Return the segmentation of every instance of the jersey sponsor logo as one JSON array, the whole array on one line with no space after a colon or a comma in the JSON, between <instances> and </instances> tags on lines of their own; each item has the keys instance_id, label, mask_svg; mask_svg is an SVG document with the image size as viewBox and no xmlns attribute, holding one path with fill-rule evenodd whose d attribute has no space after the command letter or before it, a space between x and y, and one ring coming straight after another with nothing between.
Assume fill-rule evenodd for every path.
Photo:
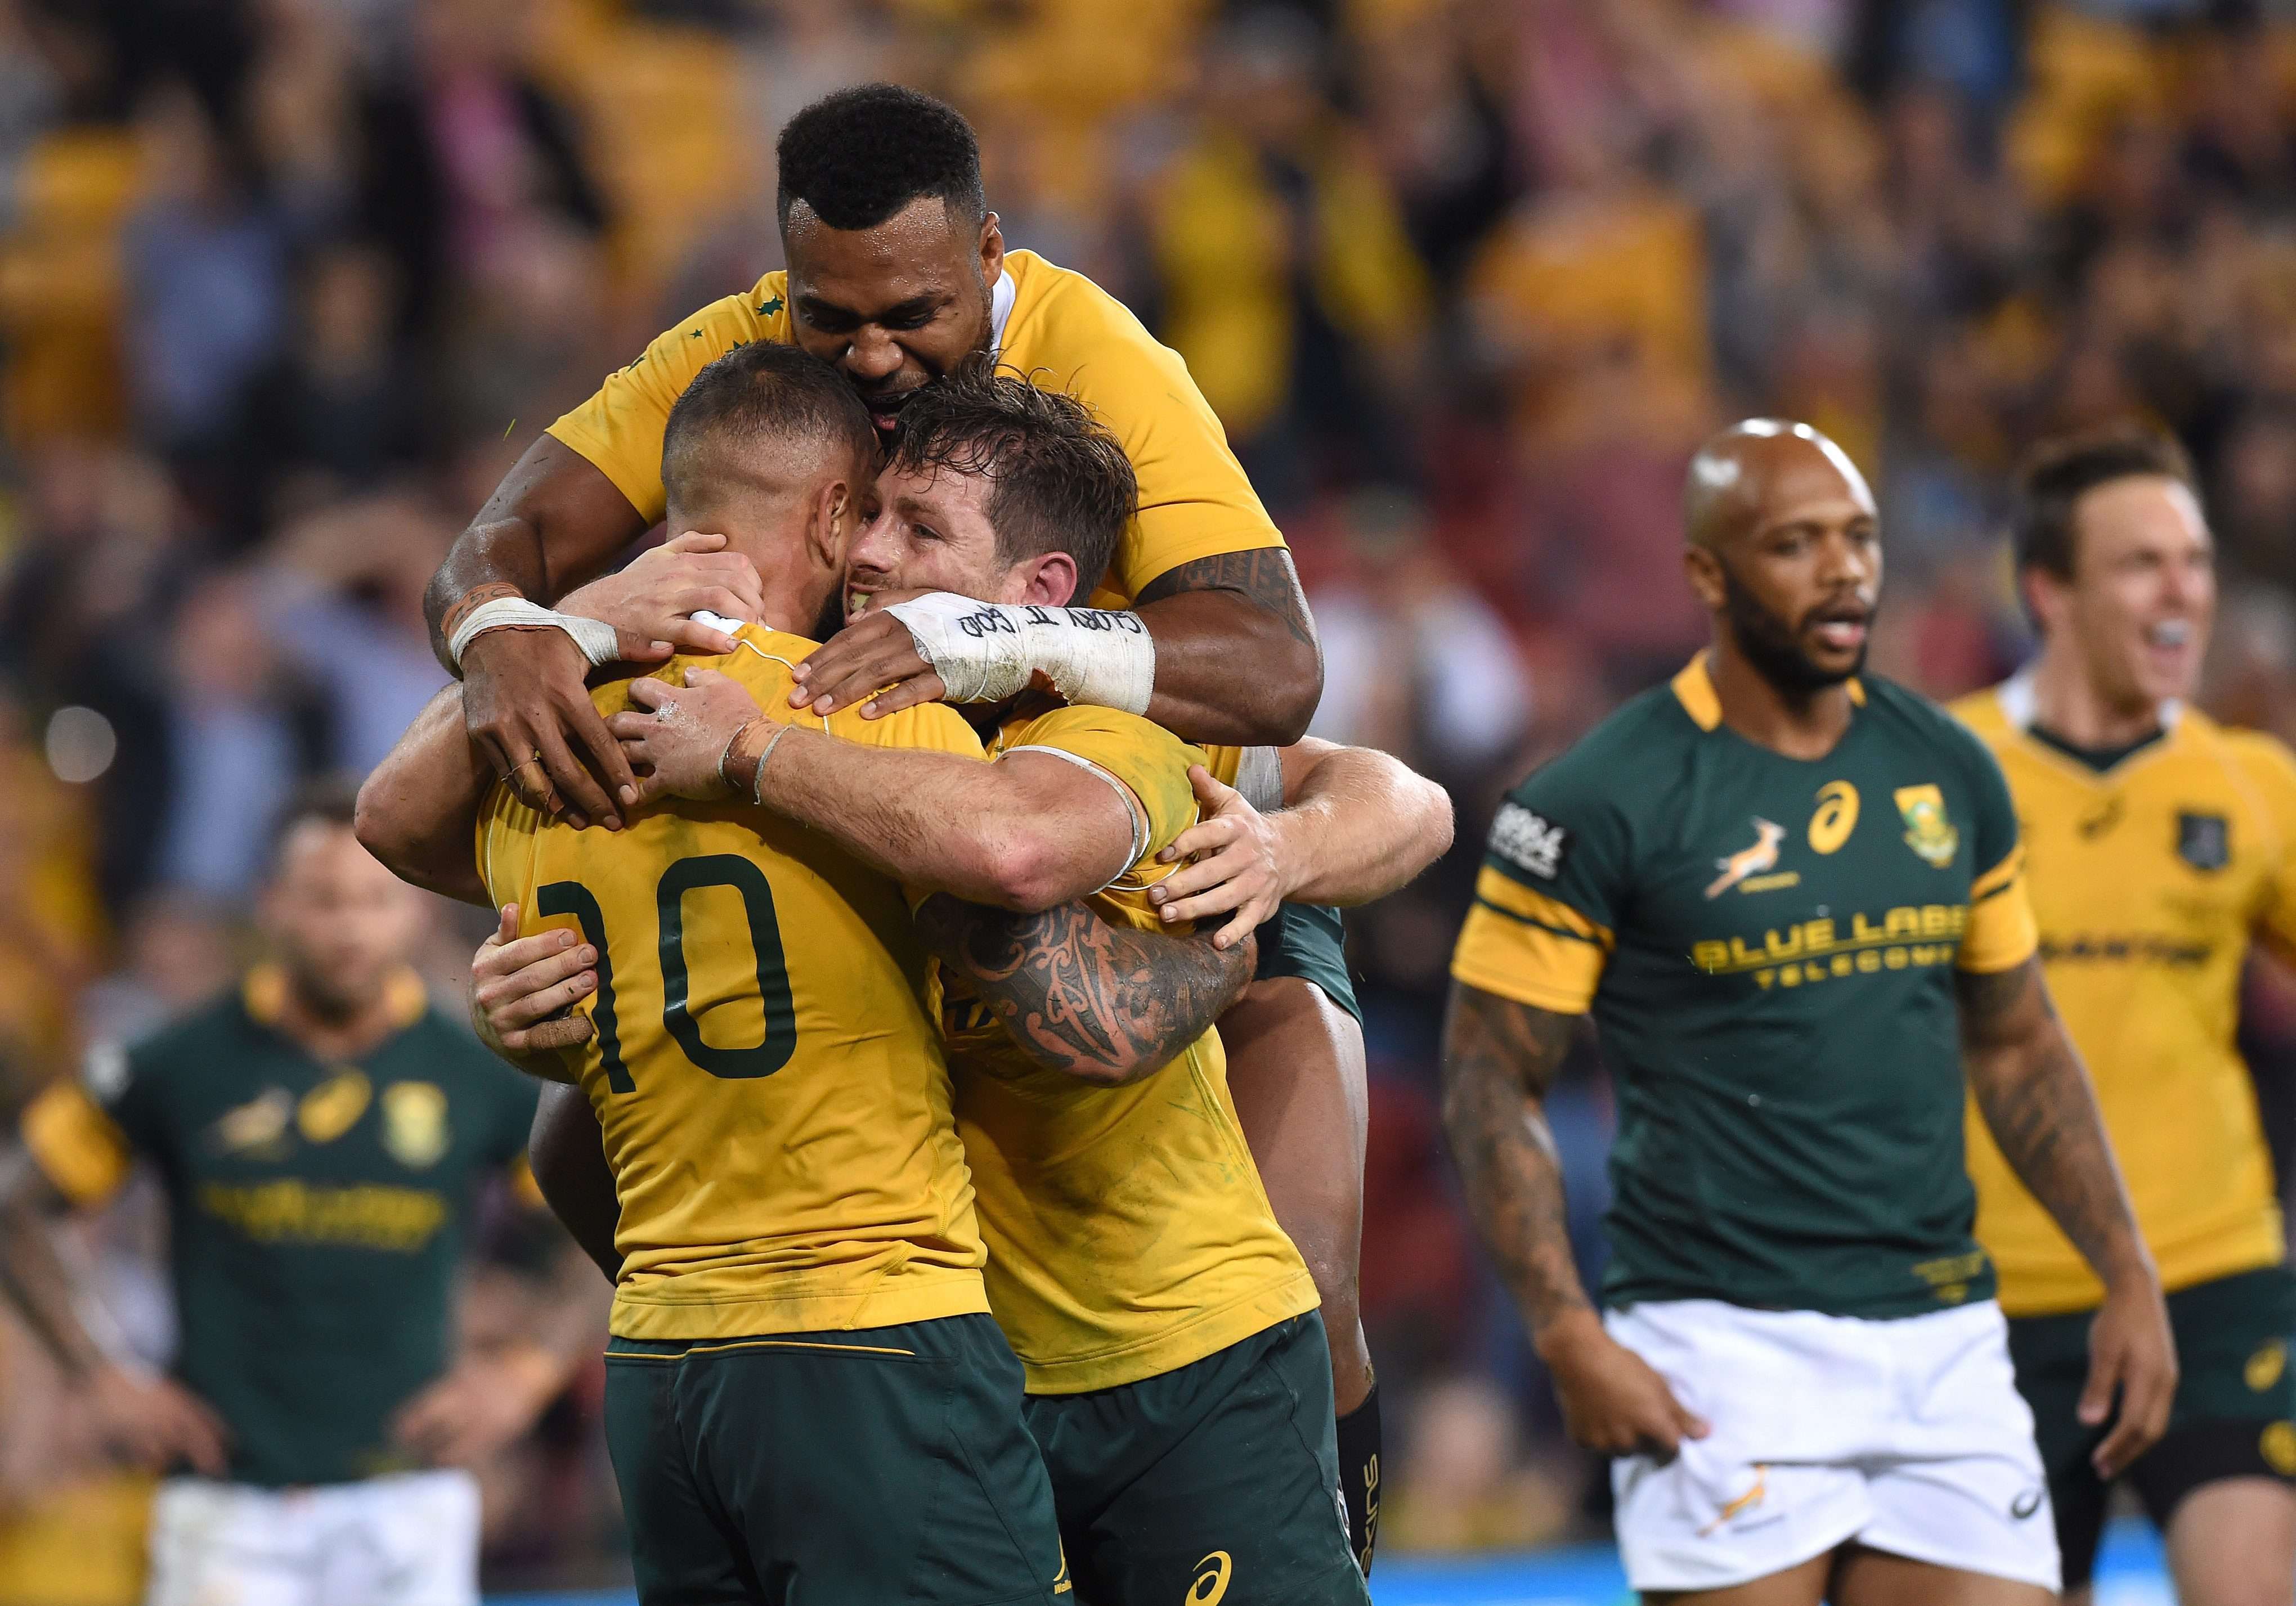
<instances>
[{"instance_id":1,"label":"jersey sponsor logo","mask_svg":"<svg viewBox=\"0 0 2296 1606\"><path fill-rule=\"evenodd\" d=\"M209 1131L209 1145L221 1153L246 1155L262 1151L284 1151L283 1140L294 1111L293 1100L283 1088L269 1088L256 1098L229 1110L217 1119Z\"/></svg>"},{"instance_id":2,"label":"jersey sponsor logo","mask_svg":"<svg viewBox=\"0 0 2296 1606\"><path fill-rule=\"evenodd\" d=\"M2271 1389L2282 1378L2285 1371L2288 1348L2284 1340L2274 1338L2261 1345L2247 1361L2243 1369L2243 1380L2250 1391L2261 1393Z\"/></svg>"},{"instance_id":3,"label":"jersey sponsor logo","mask_svg":"<svg viewBox=\"0 0 2296 1606\"><path fill-rule=\"evenodd\" d=\"M1765 931L1758 944L1741 935L1697 942L1690 956L1695 968L1709 975L1753 974L1765 988L1784 976L1768 974L1784 967L1796 971L1788 986L1805 979L1803 967L1813 972L1806 979L1895 970L1950 961L1956 957L1968 913L1966 905L1935 904L1892 908L1877 918L1855 912L1846 923L1827 916Z\"/></svg>"},{"instance_id":4,"label":"jersey sponsor logo","mask_svg":"<svg viewBox=\"0 0 2296 1606\"><path fill-rule=\"evenodd\" d=\"M2038 951L2045 963L2147 963L2176 968L2194 968L2206 965L2213 956L2213 944L2182 941L2172 935L2154 933L2079 933L2069 935L2043 933Z\"/></svg>"},{"instance_id":5,"label":"jersey sponsor logo","mask_svg":"<svg viewBox=\"0 0 2296 1606\"><path fill-rule=\"evenodd\" d=\"M2217 872L2226 868L2231 860L2228 819L2222 815L2193 811L2180 811L2177 816L2177 853L2187 864L2202 872Z\"/></svg>"},{"instance_id":6,"label":"jersey sponsor logo","mask_svg":"<svg viewBox=\"0 0 2296 1606\"><path fill-rule=\"evenodd\" d=\"M1063 1541L1059 1547L1059 1566L1050 1592L1055 1595L1072 1594L1073 1585L1065 1555L1065 1548Z\"/></svg>"},{"instance_id":7,"label":"jersey sponsor logo","mask_svg":"<svg viewBox=\"0 0 2296 1606\"><path fill-rule=\"evenodd\" d=\"M1904 839L1917 855L1935 868L1945 868L1954 861L1959 843L1958 829L1949 822L1940 788L1933 783L1898 788L1893 795L1906 828Z\"/></svg>"},{"instance_id":8,"label":"jersey sponsor logo","mask_svg":"<svg viewBox=\"0 0 2296 1606\"><path fill-rule=\"evenodd\" d=\"M1988 1264L1984 1253L1980 1250L1916 1264L1911 1268L1915 1275L1927 1282L1941 1304L1958 1305L1967 1300L1972 1285L1984 1274Z\"/></svg>"},{"instance_id":9,"label":"jersey sponsor logo","mask_svg":"<svg viewBox=\"0 0 2296 1606\"><path fill-rule=\"evenodd\" d=\"M2259 1453L2268 1466L2283 1477L2296 1478L2296 1422L2282 1421L2269 1423L2261 1431L2259 1443Z\"/></svg>"},{"instance_id":10,"label":"jersey sponsor logo","mask_svg":"<svg viewBox=\"0 0 2296 1606\"><path fill-rule=\"evenodd\" d=\"M377 1185L322 1186L291 1178L252 1185L204 1184L197 1195L201 1208L255 1240L355 1247L404 1253L422 1250L447 1219L447 1203L435 1191Z\"/></svg>"},{"instance_id":11,"label":"jersey sponsor logo","mask_svg":"<svg viewBox=\"0 0 2296 1606\"><path fill-rule=\"evenodd\" d=\"M371 1084L364 1073L354 1067L344 1069L306 1093L297 1106L297 1128L307 1141L320 1146L335 1141L354 1125L368 1107L372 1094Z\"/></svg>"},{"instance_id":12,"label":"jersey sponsor logo","mask_svg":"<svg viewBox=\"0 0 2296 1606\"><path fill-rule=\"evenodd\" d=\"M1215 1606L1226 1595L1232 1574L1232 1559L1226 1551L1214 1551L1197 1563L1198 1572L1184 1598L1185 1606Z\"/></svg>"},{"instance_id":13,"label":"jersey sponsor logo","mask_svg":"<svg viewBox=\"0 0 2296 1606\"><path fill-rule=\"evenodd\" d=\"M1836 852L1848 840L1857 824L1860 810L1860 797L1853 784L1839 779L1822 787L1817 793L1818 805L1808 827L1808 840L1812 849L1822 856Z\"/></svg>"},{"instance_id":14,"label":"jersey sponsor logo","mask_svg":"<svg viewBox=\"0 0 2296 1606\"><path fill-rule=\"evenodd\" d=\"M1704 896L1710 901L1755 875L1774 869L1779 859L1779 846L1786 835L1785 828L1755 816L1751 820L1757 835L1754 844L1714 861L1722 873L1706 887Z\"/></svg>"},{"instance_id":15,"label":"jersey sponsor logo","mask_svg":"<svg viewBox=\"0 0 2296 1606\"><path fill-rule=\"evenodd\" d=\"M2029 1520L2040 1511L2046 1500L2046 1489L2038 1486L2021 1492L2013 1501L2010 1507L2010 1512L2013 1519L2021 1521Z\"/></svg>"},{"instance_id":16,"label":"jersey sponsor logo","mask_svg":"<svg viewBox=\"0 0 2296 1606\"><path fill-rule=\"evenodd\" d=\"M391 1084L382 1094L383 1144L387 1151L402 1164L416 1170L436 1164L446 1153L450 1141L446 1094L433 1083L420 1082L401 1082Z\"/></svg>"},{"instance_id":17,"label":"jersey sponsor logo","mask_svg":"<svg viewBox=\"0 0 2296 1606\"><path fill-rule=\"evenodd\" d=\"M1495 818L1490 838L1490 851L1531 874L1552 881L1559 877L1569 851L1570 836L1566 828L1551 822L1520 803L1505 803Z\"/></svg>"}]
</instances>

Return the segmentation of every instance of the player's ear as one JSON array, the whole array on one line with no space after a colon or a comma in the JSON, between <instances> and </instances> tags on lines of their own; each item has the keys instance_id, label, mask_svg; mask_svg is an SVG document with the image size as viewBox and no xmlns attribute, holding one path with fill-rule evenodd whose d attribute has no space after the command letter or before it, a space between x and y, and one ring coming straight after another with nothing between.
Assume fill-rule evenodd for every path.
<instances>
[{"instance_id":1,"label":"player's ear","mask_svg":"<svg viewBox=\"0 0 2296 1606\"><path fill-rule=\"evenodd\" d=\"M1046 606L1064 606L1076 599L1078 574L1074 558L1067 553L1053 551L1029 560L1026 583L1018 600Z\"/></svg>"},{"instance_id":2,"label":"player's ear","mask_svg":"<svg viewBox=\"0 0 2296 1606\"><path fill-rule=\"evenodd\" d=\"M1709 548L1686 543L1684 549L1685 574L1694 595L1710 611L1719 611L1725 605L1726 589L1719 559Z\"/></svg>"},{"instance_id":3,"label":"player's ear","mask_svg":"<svg viewBox=\"0 0 2296 1606\"><path fill-rule=\"evenodd\" d=\"M849 482L842 478L830 480L816 490L808 519L806 535L809 556L816 567L842 570L857 505Z\"/></svg>"},{"instance_id":4,"label":"player's ear","mask_svg":"<svg viewBox=\"0 0 2296 1606\"><path fill-rule=\"evenodd\" d=\"M2070 604L2070 587L2062 579L2038 565L2029 564L2019 571L2016 581L2030 614L2045 636L2055 631Z\"/></svg>"},{"instance_id":5,"label":"player's ear","mask_svg":"<svg viewBox=\"0 0 2296 1606\"><path fill-rule=\"evenodd\" d=\"M984 284L993 292L1002 271L1005 248L997 215L993 210L985 213L979 243L979 256Z\"/></svg>"}]
</instances>

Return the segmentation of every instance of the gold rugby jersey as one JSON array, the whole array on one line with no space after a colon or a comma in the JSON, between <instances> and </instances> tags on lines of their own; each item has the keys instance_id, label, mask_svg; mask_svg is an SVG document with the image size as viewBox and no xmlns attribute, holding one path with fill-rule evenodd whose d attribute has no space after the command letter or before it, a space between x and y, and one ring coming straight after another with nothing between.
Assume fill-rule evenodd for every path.
<instances>
[{"instance_id":1,"label":"gold rugby jersey","mask_svg":"<svg viewBox=\"0 0 2296 1606\"><path fill-rule=\"evenodd\" d=\"M1139 507L1092 605L1127 608L1150 582L1182 564L1218 555L1284 546L1228 445L1222 427L1177 353L1156 342L1129 310L1087 278L1026 251L1009 251L992 312L1001 366L1080 399L1122 442L1138 479ZM662 517L666 500L660 473L664 429L672 406L704 365L741 343L757 340L792 342L785 271L776 270L745 292L720 299L659 336L635 362L608 377L594 396L550 425L549 433L599 468L648 521Z\"/></svg>"},{"instance_id":2,"label":"gold rugby jersey","mask_svg":"<svg viewBox=\"0 0 2296 1606\"><path fill-rule=\"evenodd\" d=\"M2030 693L2015 679L1953 706L1997 754L2011 786L2027 852L2027 871L2051 993L2092 1075L2113 1147L2165 1285L2172 1289L2279 1262L2285 1252L2281 1215L2250 1075L2234 1046L2239 980L2252 935L2284 951L2296 951L2296 763L2281 744L2261 734L2226 729L2192 710L2178 710L2161 737L2101 773L2029 733ZM2012 1172L1980 1120L1968 1121L1970 1169L1980 1193L1977 1234L1998 1266L2001 1304L2013 1316L2072 1311L2097 1305L2103 1290L2086 1263Z\"/></svg>"},{"instance_id":3,"label":"gold rugby jersey","mask_svg":"<svg viewBox=\"0 0 2296 1606\"><path fill-rule=\"evenodd\" d=\"M557 925L578 928L600 953L591 1042L569 1055L599 1117L622 1209L617 1244L625 1257L611 1330L637 1339L692 1339L890 1325L988 1310L971 1182L952 1116L950 1080L926 997L927 968L902 888L809 831L738 801L662 800L613 833L546 821L497 785L479 825L479 863L493 900L521 904L522 935ZM775 718L807 718L787 707L792 669L816 645L788 634L744 624L732 655L676 659L659 673L676 683L698 663L738 679ZM825 722L832 733L860 743L980 755L979 740L952 708L928 704L873 721L845 709ZM627 708L627 682L593 692L602 716Z\"/></svg>"},{"instance_id":4,"label":"gold rugby jersey","mask_svg":"<svg viewBox=\"0 0 2296 1606\"><path fill-rule=\"evenodd\" d=\"M947 984L940 1001L941 1021L957 1076L957 1114L990 1251L987 1280L994 1314L1025 1365L1029 1393L1070 1395L1168 1373L1319 1304L1305 1263L1275 1219L1234 1108L1216 1028L1153 1075L1123 1087L1095 1086L1030 1062L985 1007L960 985ZM1186 769L1204 756L1146 720L1108 708L1064 706L1013 717L991 739L991 755L1047 748L1089 763L1128 789L1140 806L1133 864L1088 903L1103 920L1141 930L1161 927L1146 891L1172 869L1155 856L1198 818Z\"/></svg>"}]
</instances>

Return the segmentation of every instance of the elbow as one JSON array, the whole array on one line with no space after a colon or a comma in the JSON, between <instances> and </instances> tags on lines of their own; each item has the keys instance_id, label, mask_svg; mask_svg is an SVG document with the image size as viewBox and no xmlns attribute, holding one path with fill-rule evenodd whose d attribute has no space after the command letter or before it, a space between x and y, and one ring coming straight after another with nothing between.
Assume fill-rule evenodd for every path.
<instances>
[{"instance_id":1,"label":"elbow","mask_svg":"<svg viewBox=\"0 0 2296 1606\"><path fill-rule=\"evenodd\" d=\"M409 861L412 843L403 811L395 808L388 763L373 773L360 787L356 803L353 825L356 839L379 861L395 872L403 874Z\"/></svg>"},{"instance_id":2,"label":"elbow","mask_svg":"<svg viewBox=\"0 0 2296 1606\"><path fill-rule=\"evenodd\" d=\"M1414 776L1421 795L1417 812L1421 822L1422 856L1418 869L1423 869L1448 852L1455 843L1456 821L1453 801L1446 789L1426 778Z\"/></svg>"},{"instance_id":3,"label":"elbow","mask_svg":"<svg viewBox=\"0 0 2296 1606\"><path fill-rule=\"evenodd\" d=\"M1264 683L1269 688L1264 715L1267 729L1253 737L1251 744L1286 747L1304 738L1319 704L1324 684L1324 666L1319 645L1311 638L1304 640L1283 631L1273 675Z\"/></svg>"},{"instance_id":4,"label":"elbow","mask_svg":"<svg viewBox=\"0 0 2296 1606\"><path fill-rule=\"evenodd\" d=\"M1039 914L1097 889L1078 885L1070 856L1042 830L1024 825L996 833L980 844L981 902L1021 914Z\"/></svg>"}]
</instances>

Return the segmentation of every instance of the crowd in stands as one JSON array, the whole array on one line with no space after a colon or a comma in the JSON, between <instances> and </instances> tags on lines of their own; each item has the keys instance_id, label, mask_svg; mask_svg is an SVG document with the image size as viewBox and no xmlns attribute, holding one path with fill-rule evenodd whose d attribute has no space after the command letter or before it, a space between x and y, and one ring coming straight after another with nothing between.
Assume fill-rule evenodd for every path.
<instances>
[{"instance_id":1,"label":"crowd in stands","mask_svg":"<svg viewBox=\"0 0 2296 1606\"><path fill-rule=\"evenodd\" d=\"M72 1067L86 1042L137 1033L231 978L273 811L301 777L371 766L443 678L424 638L421 589L455 534L535 434L673 319L777 265L772 136L797 107L841 84L890 78L944 94L974 119L1006 240L1094 276L1183 354L1298 555L1328 658L1318 734L1393 750L1453 790L1460 847L1417 885L1350 921L1374 1065L1364 1305L1393 1422L1384 1535L1395 1548L1526 1544L1600 1530L1587 1463L1563 1445L1535 1360L1472 1248L1439 1145L1433 1056L1447 958L1488 818L1504 787L1699 646L1706 625L1678 578L1680 476L1704 433L1749 412L1806 418L1836 437L1877 486L1890 568L1873 667L1941 696L2005 674L2026 646L2002 539L2008 469L2027 443L2061 428L2138 416L2174 428L2201 465L2226 581L2209 696L2219 714L2296 740L2296 10L2224 0L0 0L0 1114ZM115 1600L134 1562L81 1544L31 1586L39 1531L76 1532L130 1497L103 1478L60 1488L57 1471L98 1462L28 1342L7 1334L0 1355L0 1599ZM488 1474L490 1577L533 1584L611 1576L616 1528L591 1388ZM165 1351L151 1210L131 1203L86 1233L134 1343ZM1554 1103L1584 1264L1597 1266L1608 1093L1589 1056ZM2296 988L2252 977L2249 1031L2275 1129L2289 1130ZM478 1336L521 1297L512 1210L466 1307ZM442 984L467 963L472 922L441 908L434 966Z\"/></svg>"}]
</instances>

